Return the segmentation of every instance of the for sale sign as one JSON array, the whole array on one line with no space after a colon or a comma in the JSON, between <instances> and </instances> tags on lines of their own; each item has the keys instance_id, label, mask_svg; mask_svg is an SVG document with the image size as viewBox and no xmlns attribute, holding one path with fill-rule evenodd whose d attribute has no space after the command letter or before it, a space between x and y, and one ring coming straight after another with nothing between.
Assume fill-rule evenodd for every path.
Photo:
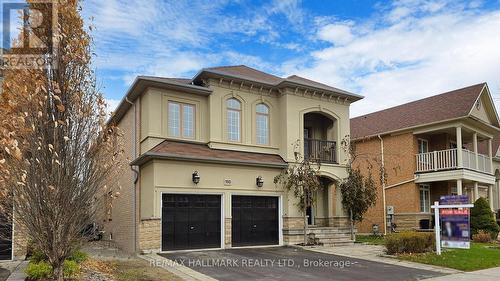
<instances>
[{"instance_id":1,"label":"for sale sign","mask_svg":"<svg viewBox=\"0 0 500 281\"><path fill-rule=\"evenodd\" d=\"M470 249L470 208L460 208L460 205L464 205L468 203L468 196L443 196L440 200L440 204L439 214L441 225L441 246L448 248L455 248ZM452 208L446 208L447 205Z\"/></svg>"}]
</instances>

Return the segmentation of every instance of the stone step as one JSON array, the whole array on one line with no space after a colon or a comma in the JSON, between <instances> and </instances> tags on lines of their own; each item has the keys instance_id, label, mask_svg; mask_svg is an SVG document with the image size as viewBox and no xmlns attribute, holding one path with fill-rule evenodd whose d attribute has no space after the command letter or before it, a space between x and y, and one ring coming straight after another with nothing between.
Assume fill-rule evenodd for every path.
<instances>
[{"instance_id":1,"label":"stone step","mask_svg":"<svg viewBox=\"0 0 500 281\"><path fill-rule=\"evenodd\" d=\"M333 238L336 239L350 239L350 234L333 234L335 235L329 234L315 234L314 238L325 239Z\"/></svg>"},{"instance_id":2,"label":"stone step","mask_svg":"<svg viewBox=\"0 0 500 281\"><path fill-rule=\"evenodd\" d=\"M331 237L327 238L318 238L318 242L319 241L323 243L332 243L348 241L353 241L349 238L351 237Z\"/></svg>"},{"instance_id":3,"label":"stone step","mask_svg":"<svg viewBox=\"0 0 500 281\"><path fill-rule=\"evenodd\" d=\"M354 245L354 241L350 240L345 240L347 241L342 241L330 243L323 243L323 246L328 247L333 247L346 246L350 246Z\"/></svg>"}]
</instances>

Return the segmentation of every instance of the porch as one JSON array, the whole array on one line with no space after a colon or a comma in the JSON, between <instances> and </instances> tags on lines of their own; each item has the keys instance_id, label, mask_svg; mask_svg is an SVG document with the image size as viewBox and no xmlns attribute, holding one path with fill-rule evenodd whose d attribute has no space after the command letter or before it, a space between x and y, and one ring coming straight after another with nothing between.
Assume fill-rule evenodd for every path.
<instances>
[{"instance_id":1,"label":"porch","mask_svg":"<svg viewBox=\"0 0 500 281\"><path fill-rule=\"evenodd\" d=\"M448 180L450 181L438 181L418 184L419 194L419 209L420 213L416 222L416 228L422 230L429 229L433 229L434 225L433 215L431 207L435 201L439 201L441 196L452 195L458 195L458 181ZM481 197L486 198L492 207L493 203L493 185L481 182L467 180L462 182L463 195L467 195L469 199L469 203L473 203Z\"/></svg>"},{"instance_id":2,"label":"porch","mask_svg":"<svg viewBox=\"0 0 500 281\"><path fill-rule=\"evenodd\" d=\"M486 134L482 134L475 130L468 127L457 126L450 128L443 128L431 131L416 133L418 145L418 152L415 156L416 164L416 173L423 173L461 169L465 169L490 175L493 175L493 162L492 137Z\"/></svg>"}]
</instances>

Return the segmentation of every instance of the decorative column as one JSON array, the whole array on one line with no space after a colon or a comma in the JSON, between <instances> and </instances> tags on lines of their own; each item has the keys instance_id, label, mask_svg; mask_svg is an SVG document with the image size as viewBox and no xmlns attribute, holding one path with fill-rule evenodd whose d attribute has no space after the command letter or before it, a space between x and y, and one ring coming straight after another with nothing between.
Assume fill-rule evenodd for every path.
<instances>
[{"instance_id":1,"label":"decorative column","mask_svg":"<svg viewBox=\"0 0 500 281\"><path fill-rule=\"evenodd\" d=\"M475 202L478 198L479 200L479 193L478 186L478 182L474 182L473 198L473 202Z\"/></svg>"},{"instance_id":2,"label":"decorative column","mask_svg":"<svg viewBox=\"0 0 500 281\"><path fill-rule=\"evenodd\" d=\"M327 213L328 220L328 224L332 224L333 222L333 218L335 215L335 200L336 194L335 189L337 188L335 184L331 184L331 185L327 187L328 207L328 215ZM331 226L333 225L328 225Z\"/></svg>"},{"instance_id":3,"label":"decorative column","mask_svg":"<svg viewBox=\"0 0 500 281\"><path fill-rule=\"evenodd\" d=\"M459 126L457 127L456 128L456 134L457 152L457 163L459 168L463 168L463 164L462 143L462 131L460 126ZM461 187L461 183L460 181L460 185ZM461 193L458 194L461 195ZM458 181L457 184L458 185ZM458 190L458 186L457 187Z\"/></svg>"},{"instance_id":4,"label":"decorative column","mask_svg":"<svg viewBox=\"0 0 500 281\"><path fill-rule=\"evenodd\" d=\"M457 195L463 195L462 183L462 179L458 179L457 182Z\"/></svg>"},{"instance_id":5,"label":"decorative column","mask_svg":"<svg viewBox=\"0 0 500 281\"><path fill-rule=\"evenodd\" d=\"M494 211L493 200L493 185L489 184L491 185L488 185L488 191L489 203L492 211Z\"/></svg>"},{"instance_id":6,"label":"decorative column","mask_svg":"<svg viewBox=\"0 0 500 281\"><path fill-rule=\"evenodd\" d=\"M477 136L477 132L474 132L473 135L473 151L475 155L475 169L478 169L479 167L479 158L478 149ZM477 200L477 197L473 197L476 198L473 200ZM473 195L476 196L476 194Z\"/></svg>"},{"instance_id":7,"label":"decorative column","mask_svg":"<svg viewBox=\"0 0 500 281\"><path fill-rule=\"evenodd\" d=\"M490 170L486 172L494 173L493 172L493 159L492 142L492 138L489 138L488 141L488 148L489 164Z\"/></svg>"}]
</instances>

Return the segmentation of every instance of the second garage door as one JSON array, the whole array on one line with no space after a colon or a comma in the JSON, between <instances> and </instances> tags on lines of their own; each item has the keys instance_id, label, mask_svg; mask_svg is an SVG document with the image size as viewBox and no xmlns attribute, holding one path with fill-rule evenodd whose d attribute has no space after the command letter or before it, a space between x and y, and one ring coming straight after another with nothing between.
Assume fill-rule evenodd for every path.
<instances>
[{"instance_id":1,"label":"second garage door","mask_svg":"<svg viewBox=\"0 0 500 281\"><path fill-rule=\"evenodd\" d=\"M239 246L264 245L274 245L279 244L278 215L278 197L254 196L232 196L232 246Z\"/></svg>"},{"instance_id":2,"label":"second garage door","mask_svg":"<svg viewBox=\"0 0 500 281\"><path fill-rule=\"evenodd\" d=\"M221 247L221 196L217 195L201 195L179 194L162 194L162 251L188 249L217 248Z\"/></svg>"}]
</instances>

